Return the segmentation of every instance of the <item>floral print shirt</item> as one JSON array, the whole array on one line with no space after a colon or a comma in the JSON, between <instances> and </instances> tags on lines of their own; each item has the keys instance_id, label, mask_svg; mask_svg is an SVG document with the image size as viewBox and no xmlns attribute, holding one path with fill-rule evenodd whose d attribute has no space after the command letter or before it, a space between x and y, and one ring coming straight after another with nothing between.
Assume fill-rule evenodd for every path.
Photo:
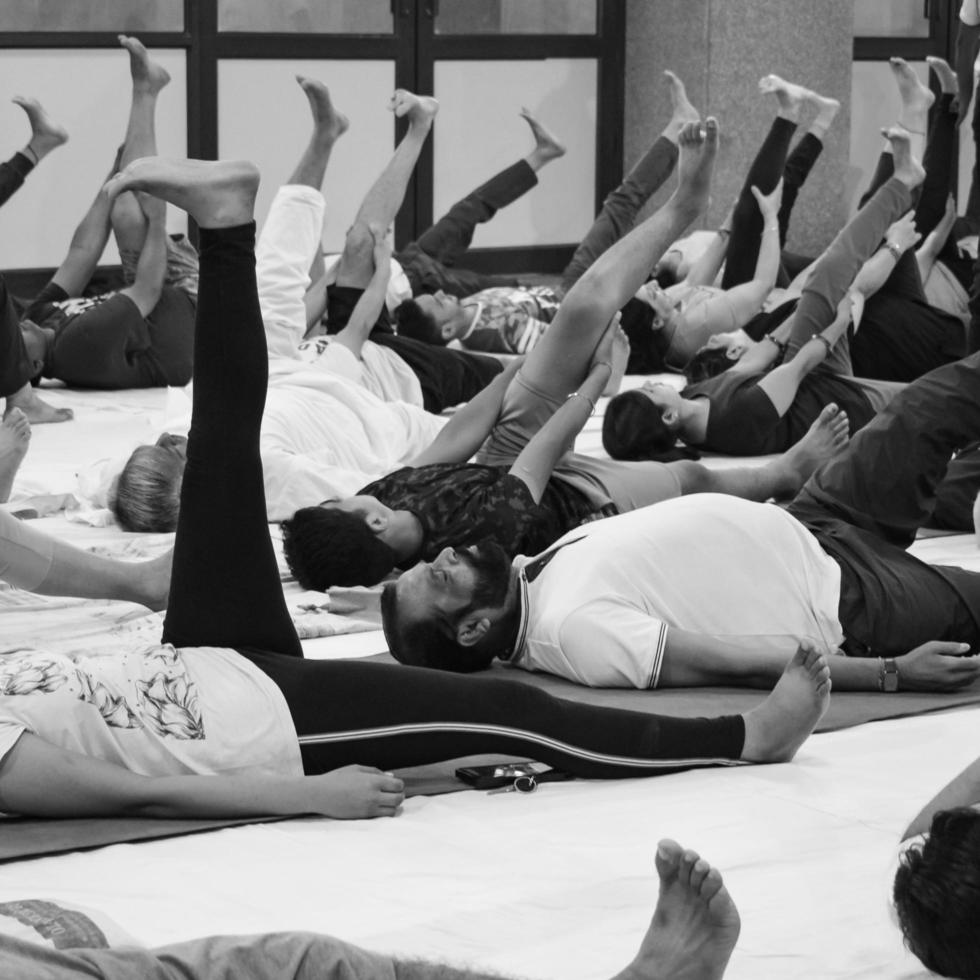
<instances>
[{"instance_id":1,"label":"floral print shirt","mask_svg":"<svg viewBox=\"0 0 980 980\"><path fill-rule=\"evenodd\" d=\"M471 328L460 340L461 345L468 350L487 353L526 354L532 350L556 315L561 298L553 288L545 286L529 287L494 287L483 290L467 298L464 305L479 307Z\"/></svg>"},{"instance_id":2,"label":"floral print shirt","mask_svg":"<svg viewBox=\"0 0 980 980\"><path fill-rule=\"evenodd\" d=\"M280 689L254 665L231 649L203 648L176 649L168 645L155 645L125 653L90 651L60 653L29 649L0 652L0 760L10 751L25 731L63 748L114 763L145 775L207 774L252 770L288 775L303 773L295 729Z\"/></svg>"}]
</instances>

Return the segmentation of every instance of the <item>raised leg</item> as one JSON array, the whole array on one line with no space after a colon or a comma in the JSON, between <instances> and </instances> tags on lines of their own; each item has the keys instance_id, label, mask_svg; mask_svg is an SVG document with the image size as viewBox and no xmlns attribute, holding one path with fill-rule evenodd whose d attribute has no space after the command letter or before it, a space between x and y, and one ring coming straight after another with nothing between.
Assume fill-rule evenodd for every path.
<instances>
[{"instance_id":1,"label":"raised leg","mask_svg":"<svg viewBox=\"0 0 980 980\"><path fill-rule=\"evenodd\" d=\"M397 117L408 119L408 130L385 169L364 198L353 225L348 233L337 271L337 286L363 288L367 286L373 273L373 257L374 237L370 230L371 226L386 228L391 226L402 203L409 180L438 110L438 102L430 97L421 97L400 89L393 94L390 107Z\"/></svg>"},{"instance_id":2,"label":"raised leg","mask_svg":"<svg viewBox=\"0 0 980 980\"><path fill-rule=\"evenodd\" d=\"M283 599L277 564L268 532L259 439L268 375L268 359L255 279L253 208L259 174L252 164L237 162L166 161L150 158L134 162L107 185L108 197L137 188L185 209L201 229L201 271L195 335L192 421L182 488L164 640L179 646L251 646L301 658L301 649Z\"/></svg>"},{"instance_id":3,"label":"raised leg","mask_svg":"<svg viewBox=\"0 0 980 980\"><path fill-rule=\"evenodd\" d=\"M657 260L681 234L706 204L718 141L718 125L713 118L703 125L694 122L683 129L680 138L679 185L671 198L649 218L607 249L569 291L562 303L554 321L527 358L521 370L525 382L548 399L562 399L577 387L584 376L594 348L610 320L646 279Z\"/></svg>"},{"instance_id":4,"label":"raised leg","mask_svg":"<svg viewBox=\"0 0 980 980\"><path fill-rule=\"evenodd\" d=\"M672 105L672 116L664 130L653 144L623 179L622 183L607 196L599 214L579 245L562 274L561 293L565 294L605 250L621 238L632 228L639 210L664 183L673 171L678 159L677 141L684 124L699 121L698 112L689 101L683 83L674 72L666 71Z\"/></svg>"}]
</instances>

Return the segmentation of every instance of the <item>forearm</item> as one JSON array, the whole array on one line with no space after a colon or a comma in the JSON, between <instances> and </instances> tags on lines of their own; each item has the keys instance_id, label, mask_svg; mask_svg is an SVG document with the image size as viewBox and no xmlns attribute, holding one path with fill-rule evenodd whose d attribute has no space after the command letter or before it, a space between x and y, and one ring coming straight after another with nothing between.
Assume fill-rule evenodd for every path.
<instances>
[{"instance_id":1,"label":"forearm","mask_svg":"<svg viewBox=\"0 0 980 980\"><path fill-rule=\"evenodd\" d=\"M361 351L377 321L385 302L390 265L386 264L383 268L376 267L372 278L357 302L346 325L335 337L335 341L349 348L356 356L360 357Z\"/></svg>"},{"instance_id":2,"label":"forearm","mask_svg":"<svg viewBox=\"0 0 980 980\"><path fill-rule=\"evenodd\" d=\"M709 285L713 284L726 257L730 235L730 231L722 228L717 230L714 236L702 254L692 265L684 281L689 285Z\"/></svg>"},{"instance_id":3,"label":"forearm","mask_svg":"<svg viewBox=\"0 0 980 980\"><path fill-rule=\"evenodd\" d=\"M506 390L522 364L523 358L513 361L485 388L467 403L457 410L427 448L408 464L415 467L437 463L465 462L474 455L486 439L498 419Z\"/></svg>"},{"instance_id":4,"label":"forearm","mask_svg":"<svg viewBox=\"0 0 980 980\"><path fill-rule=\"evenodd\" d=\"M975 61L980 50L980 26L971 26L959 21L955 57L955 63L960 103L965 107L969 105L972 96L974 81L973 74Z\"/></svg>"},{"instance_id":5,"label":"forearm","mask_svg":"<svg viewBox=\"0 0 980 980\"><path fill-rule=\"evenodd\" d=\"M606 361L592 366L588 376L573 395L569 396L527 444L510 469L510 473L520 479L527 485L535 501L539 503L556 464L571 447L576 437L593 411L611 374L611 367Z\"/></svg>"},{"instance_id":6,"label":"forearm","mask_svg":"<svg viewBox=\"0 0 980 980\"><path fill-rule=\"evenodd\" d=\"M280 777L252 774L220 776L199 775L152 777L136 774L119 766L60 749L31 734L24 734L0 765L0 810L27 815L60 818L93 816L192 817L198 818L296 814L312 812L303 777Z\"/></svg>"},{"instance_id":7,"label":"forearm","mask_svg":"<svg viewBox=\"0 0 980 980\"><path fill-rule=\"evenodd\" d=\"M316 280L304 294L304 305L306 309L306 328L307 332L321 321L326 311L327 305L327 287L335 279L334 272L328 272Z\"/></svg>"},{"instance_id":8,"label":"forearm","mask_svg":"<svg viewBox=\"0 0 980 980\"><path fill-rule=\"evenodd\" d=\"M900 256L895 254L892 248L883 246L864 263L854 280L852 288L867 297L871 296L883 286L894 269Z\"/></svg>"},{"instance_id":9,"label":"forearm","mask_svg":"<svg viewBox=\"0 0 980 980\"><path fill-rule=\"evenodd\" d=\"M980 758L967 767L936 794L916 816L903 833L902 840L927 832L936 813L953 808L971 806L980 802Z\"/></svg>"}]
</instances>

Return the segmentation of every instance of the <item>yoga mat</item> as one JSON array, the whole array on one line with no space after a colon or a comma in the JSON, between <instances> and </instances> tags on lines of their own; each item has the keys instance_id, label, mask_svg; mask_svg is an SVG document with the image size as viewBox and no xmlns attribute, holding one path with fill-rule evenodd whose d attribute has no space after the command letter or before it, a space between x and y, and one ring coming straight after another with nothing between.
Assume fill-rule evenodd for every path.
<instances>
[{"instance_id":1,"label":"yoga mat","mask_svg":"<svg viewBox=\"0 0 980 980\"><path fill-rule=\"evenodd\" d=\"M111 844L180 836L246 824L285 819L275 817L231 820L165 820L134 818L51 820L16 818L0 822L0 862L95 848ZM766 696L762 691L738 688L702 688L641 691L626 689L588 689L557 678L497 665L474 678L508 677L537 686L558 697L579 702L673 716L695 717L742 713L756 705ZM980 703L980 681L956 694L834 692L829 710L815 731L830 732L880 720L900 718ZM469 789L452 775L457 767L515 758L511 756L480 755L397 771L406 782L407 795L437 795ZM363 659L394 662L388 653Z\"/></svg>"}]
</instances>

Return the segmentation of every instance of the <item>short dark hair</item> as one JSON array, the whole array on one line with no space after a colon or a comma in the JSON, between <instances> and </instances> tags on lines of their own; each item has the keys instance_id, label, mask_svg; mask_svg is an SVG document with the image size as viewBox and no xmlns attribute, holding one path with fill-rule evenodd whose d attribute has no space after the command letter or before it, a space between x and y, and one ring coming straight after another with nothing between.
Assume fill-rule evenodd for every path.
<instances>
[{"instance_id":1,"label":"short dark hair","mask_svg":"<svg viewBox=\"0 0 980 980\"><path fill-rule=\"evenodd\" d=\"M933 818L928 837L923 844L912 847L903 855L894 879L893 898L907 948L930 970L947 977L968 979L980 976L980 944L977 940L977 926L980 921L980 813L967 806L938 812Z\"/></svg>"},{"instance_id":2,"label":"short dark hair","mask_svg":"<svg viewBox=\"0 0 980 980\"><path fill-rule=\"evenodd\" d=\"M702 347L685 365L683 373L689 385L703 381L719 375L730 368L737 362L728 357L727 348L723 347L714 348Z\"/></svg>"},{"instance_id":3,"label":"short dark hair","mask_svg":"<svg viewBox=\"0 0 980 980\"><path fill-rule=\"evenodd\" d=\"M393 550L373 533L362 518L334 508L316 506L301 509L281 524L285 558L290 571L304 589L323 591L331 586L375 585L383 580L395 567L397 558Z\"/></svg>"},{"instance_id":4,"label":"short dark hair","mask_svg":"<svg viewBox=\"0 0 980 980\"><path fill-rule=\"evenodd\" d=\"M156 446L144 445L134 449L109 493L109 507L123 530L135 532L170 532L176 529L179 512L182 471L177 458L166 450Z\"/></svg>"},{"instance_id":5,"label":"short dark hair","mask_svg":"<svg viewBox=\"0 0 980 980\"><path fill-rule=\"evenodd\" d=\"M666 289L676 284L680 281L677 273L677 267L668 265L664 265L657 268L654 273L653 278L662 289Z\"/></svg>"},{"instance_id":6,"label":"short dark hair","mask_svg":"<svg viewBox=\"0 0 980 980\"><path fill-rule=\"evenodd\" d=\"M412 338L425 343L444 347L448 342L442 333L434 317L430 314L425 312L414 299L407 299L398 305L393 314L399 335Z\"/></svg>"},{"instance_id":7,"label":"short dark hair","mask_svg":"<svg viewBox=\"0 0 980 980\"><path fill-rule=\"evenodd\" d=\"M604 448L611 458L619 460L643 460L654 459L672 450L676 442L676 437L668 428L658 407L640 391L633 390L620 393L611 399L606 409L602 429L602 442Z\"/></svg>"},{"instance_id":8,"label":"short dark hair","mask_svg":"<svg viewBox=\"0 0 980 980\"><path fill-rule=\"evenodd\" d=\"M471 673L486 669L492 664L496 654L487 641L464 647L446 630L445 626L436 620L419 621L406 624L399 615L396 588L396 583L388 583L383 587L380 604L383 630L391 653L395 660L404 665L423 667L459 673Z\"/></svg>"}]
</instances>

